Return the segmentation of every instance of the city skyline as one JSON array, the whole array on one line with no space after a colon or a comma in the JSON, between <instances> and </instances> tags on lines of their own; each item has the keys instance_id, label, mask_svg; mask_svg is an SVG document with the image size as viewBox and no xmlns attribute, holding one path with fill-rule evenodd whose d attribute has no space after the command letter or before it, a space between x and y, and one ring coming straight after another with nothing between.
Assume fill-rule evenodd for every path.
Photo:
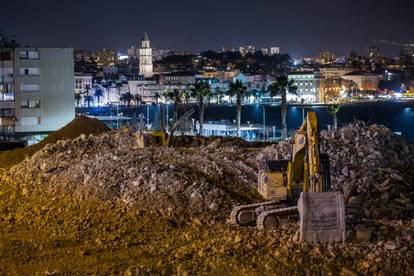
<instances>
[{"instance_id":1,"label":"city skyline","mask_svg":"<svg viewBox=\"0 0 414 276\"><path fill-rule=\"evenodd\" d=\"M295 57L315 55L318 51L327 50L346 55L352 49L362 54L366 54L366 49L374 44L379 47L384 55L395 56L400 52L398 47L373 42L377 40L387 40L402 43L414 43L414 30L409 27L414 25L414 19L409 13L414 7L413 1L401 0L394 1L392 5L385 1L330 1L320 0L309 3L305 1L296 1L276 3L237 1L220 2L215 0L206 3L184 0L178 2L158 1L156 6L152 3L138 3L128 0L119 1L116 6L112 3L97 1L82 2L78 0L56 3L50 0L40 2L6 0L2 5L7 12L0 19L0 33L7 35L15 35L22 46L28 45L42 47L71 47L77 49L91 49L108 48L123 49L132 45L138 46L145 30L149 33L154 48L170 48L195 51L202 50L217 50L226 45L237 46L251 44L258 48L274 46L280 46L283 53L288 53ZM18 22L12 18L19 18Z\"/></svg>"}]
</instances>

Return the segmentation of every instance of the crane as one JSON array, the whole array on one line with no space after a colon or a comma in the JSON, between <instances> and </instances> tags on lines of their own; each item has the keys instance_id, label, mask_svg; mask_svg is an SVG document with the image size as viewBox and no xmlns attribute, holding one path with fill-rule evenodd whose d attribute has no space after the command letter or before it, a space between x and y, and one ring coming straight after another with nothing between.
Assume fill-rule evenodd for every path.
<instances>
[{"instance_id":1,"label":"crane","mask_svg":"<svg viewBox=\"0 0 414 276\"><path fill-rule=\"evenodd\" d=\"M375 42L377 42L391 45L405 47L414 47L414 43L409 43L407 44L395 42L384 40L375 40Z\"/></svg>"},{"instance_id":2,"label":"crane","mask_svg":"<svg viewBox=\"0 0 414 276\"><path fill-rule=\"evenodd\" d=\"M414 43L405 43L407 44L395 42L384 40L376 40L376 42L380 42L381 43L390 45L397 46L401 47L401 55L404 56L414 57Z\"/></svg>"}]
</instances>

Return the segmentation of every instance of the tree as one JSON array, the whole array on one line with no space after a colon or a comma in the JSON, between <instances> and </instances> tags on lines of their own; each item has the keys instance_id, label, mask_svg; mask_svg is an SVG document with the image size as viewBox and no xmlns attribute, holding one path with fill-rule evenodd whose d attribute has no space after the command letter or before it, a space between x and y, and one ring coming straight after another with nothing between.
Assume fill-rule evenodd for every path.
<instances>
[{"instance_id":1,"label":"tree","mask_svg":"<svg viewBox=\"0 0 414 276\"><path fill-rule=\"evenodd\" d=\"M137 106L142 104L143 100L141 96L142 95L136 94L133 98L135 101Z\"/></svg>"},{"instance_id":2,"label":"tree","mask_svg":"<svg viewBox=\"0 0 414 276\"><path fill-rule=\"evenodd\" d=\"M87 96L84 96L84 101L88 102L87 103L87 106L89 109L91 102L93 102L93 96L89 95L85 95Z\"/></svg>"},{"instance_id":3,"label":"tree","mask_svg":"<svg viewBox=\"0 0 414 276\"><path fill-rule=\"evenodd\" d=\"M287 137L287 126L286 122L287 108L287 92L292 93L296 93L297 88L294 84L294 80L289 80L287 75L285 74L277 78L275 83L273 83L270 87L270 94L272 97L277 95L281 95L281 135L282 139L286 139Z\"/></svg>"},{"instance_id":4,"label":"tree","mask_svg":"<svg viewBox=\"0 0 414 276\"><path fill-rule=\"evenodd\" d=\"M337 121L337 113L338 113L340 109L340 105L339 105L333 104L335 105L331 105L327 107L327 111L330 113L333 119L333 128L336 129L337 129L338 124Z\"/></svg>"},{"instance_id":5,"label":"tree","mask_svg":"<svg viewBox=\"0 0 414 276\"><path fill-rule=\"evenodd\" d=\"M74 97L75 97L77 107L79 107L80 101L82 99L82 95L79 93L75 93Z\"/></svg>"},{"instance_id":6,"label":"tree","mask_svg":"<svg viewBox=\"0 0 414 276\"><path fill-rule=\"evenodd\" d=\"M165 97L173 102L173 118L174 122L177 122L178 118L178 107L182 102L182 92L178 89L173 89L172 91L168 91L165 95Z\"/></svg>"},{"instance_id":7,"label":"tree","mask_svg":"<svg viewBox=\"0 0 414 276\"><path fill-rule=\"evenodd\" d=\"M230 97L232 97L236 96L236 108L237 116L236 114L237 120L237 134L239 138L240 136L241 114L241 106L243 97L245 97L246 89L245 85L244 87L242 83L242 82L238 80L235 81L237 82L230 83L228 93Z\"/></svg>"},{"instance_id":8,"label":"tree","mask_svg":"<svg viewBox=\"0 0 414 276\"><path fill-rule=\"evenodd\" d=\"M102 90L98 85L95 89L94 95L97 99L98 106L100 104L100 100L101 98L104 94L103 88Z\"/></svg>"},{"instance_id":9,"label":"tree","mask_svg":"<svg viewBox=\"0 0 414 276\"><path fill-rule=\"evenodd\" d=\"M216 87L215 90L215 94L217 102L217 104L221 104L222 103L222 99L224 95L223 91L218 87Z\"/></svg>"},{"instance_id":10,"label":"tree","mask_svg":"<svg viewBox=\"0 0 414 276\"><path fill-rule=\"evenodd\" d=\"M158 105L160 97L160 95L157 91L154 95L154 98L157 105Z\"/></svg>"},{"instance_id":11,"label":"tree","mask_svg":"<svg viewBox=\"0 0 414 276\"><path fill-rule=\"evenodd\" d=\"M202 135L203 131L204 115L205 103L211 95L211 91L209 85L204 83L197 83L191 90L191 96L195 98L198 104L199 108L199 135Z\"/></svg>"},{"instance_id":12,"label":"tree","mask_svg":"<svg viewBox=\"0 0 414 276\"><path fill-rule=\"evenodd\" d=\"M187 88L186 90L182 90L181 93L181 98L182 98L184 103L187 104L189 103L189 99L191 98L191 94L189 90L188 92Z\"/></svg>"},{"instance_id":13,"label":"tree","mask_svg":"<svg viewBox=\"0 0 414 276\"><path fill-rule=\"evenodd\" d=\"M123 101L125 106L126 104L129 108L131 104L131 102L133 99L133 95L129 92L126 93L122 94L120 97L120 101Z\"/></svg>"}]
</instances>

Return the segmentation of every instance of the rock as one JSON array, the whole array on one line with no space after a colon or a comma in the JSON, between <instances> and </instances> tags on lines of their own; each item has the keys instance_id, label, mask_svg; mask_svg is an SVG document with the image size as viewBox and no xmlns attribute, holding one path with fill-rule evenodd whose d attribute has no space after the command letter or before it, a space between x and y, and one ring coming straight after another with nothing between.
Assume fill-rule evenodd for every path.
<instances>
[{"instance_id":1,"label":"rock","mask_svg":"<svg viewBox=\"0 0 414 276\"><path fill-rule=\"evenodd\" d=\"M234 238L234 243L239 243L243 240L239 237L241 236L236 235Z\"/></svg>"},{"instance_id":2,"label":"rock","mask_svg":"<svg viewBox=\"0 0 414 276\"><path fill-rule=\"evenodd\" d=\"M398 247L396 243L392 241L389 241L384 244L384 248L387 250L394 250L398 248L396 247Z\"/></svg>"},{"instance_id":3,"label":"rock","mask_svg":"<svg viewBox=\"0 0 414 276\"><path fill-rule=\"evenodd\" d=\"M358 241L367 242L371 240L372 235L372 231L370 229L362 228L356 230L356 238Z\"/></svg>"}]
</instances>

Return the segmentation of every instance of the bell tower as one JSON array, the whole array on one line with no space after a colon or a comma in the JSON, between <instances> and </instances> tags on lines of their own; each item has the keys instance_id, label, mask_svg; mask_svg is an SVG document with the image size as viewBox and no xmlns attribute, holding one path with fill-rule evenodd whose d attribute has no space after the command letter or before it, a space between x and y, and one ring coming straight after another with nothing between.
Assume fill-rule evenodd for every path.
<instances>
[{"instance_id":1,"label":"bell tower","mask_svg":"<svg viewBox=\"0 0 414 276\"><path fill-rule=\"evenodd\" d=\"M145 33L141 43L141 47L139 50L139 74L147 78L148 77L152 77L153 75L152 51L152 49L150 46L150 41L148 36L146 32Z\"/></svg>"}]
</instances>

